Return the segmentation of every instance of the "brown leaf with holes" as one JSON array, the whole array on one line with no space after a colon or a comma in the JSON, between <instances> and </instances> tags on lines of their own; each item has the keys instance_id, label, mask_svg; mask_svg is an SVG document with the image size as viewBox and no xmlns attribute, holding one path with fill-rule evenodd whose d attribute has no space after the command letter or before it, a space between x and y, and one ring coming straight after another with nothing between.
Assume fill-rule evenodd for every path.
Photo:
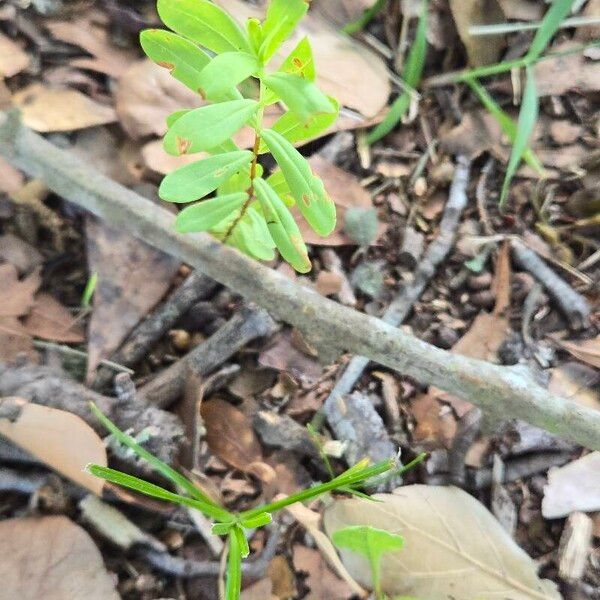
<instances>
[{"instance_id":1,"label":"brown leaf with holes","mask_svg":"<svg viewBox=\"0 0 600 600\"><path fill-rule=\"evenodd\" d=\"M14 518L0 522L0 578L2 582L2 596L7 599L34 600L120 600L116 590L117 576L107 573L101 554L91 537L82 528L63 516L47 516L40 518Z\"/></svg>"},{"instance_id":2,"label":"brown leaf with holes","mask_svg":"<svg viewBox=\"0 0 600 600\"><path fill-rule=\"evenodd\" d=\"M11 77L19 73L29 66L30 62L30 56L15 42L6 36L0 33L0 77Z\"/></svg>"},{"instance_id":3,"label":"brown leaf with holes","mask_svg":"<svg viewBox=\"0 0 600 600\"><path fill-rule=\"evenodd\" d=\"M206 429L206 439L211 452L226 463L240 470L244 471L254 463L262 460L262 453L260 444L254 432L251 421L245 414L226 401L219 398L214 398L201 404L201 413Z\"/></svg>"},{"instance_id":4,"label":"brown leaf with holes","mask_svg":"<svg viewBox=\"0 0 600 600\"><path fill-rule=\"evenodd\" d=\"M22 398L0 398L0 414L9 416L0 419L0 434L18 445L56 471L97 495L101 495L104 481L84 471L87 464L94 463L103 466L107 465L106 449L102 440L86 422L72 413L29 402Z\"/></svg>"}]
</instances>

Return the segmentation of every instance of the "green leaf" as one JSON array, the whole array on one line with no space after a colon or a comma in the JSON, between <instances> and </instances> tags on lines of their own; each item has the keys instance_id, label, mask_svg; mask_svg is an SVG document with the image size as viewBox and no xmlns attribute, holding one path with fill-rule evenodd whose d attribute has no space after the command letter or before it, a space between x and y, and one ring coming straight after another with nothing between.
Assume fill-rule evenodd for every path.
<instances>
[{"instance_id":1,"label":"green leaf","mask_svg":"<svg viewBox=\"0 0 600 600\"><path fill-rule=\"evenodd\" d=\"M205 150L209 150L225 142L245 124L251 119L258 109L258 103L252 100L242 99L204 106L190 111L178 118L168 131L164 138L163 147L168 154L175 155L190 154Z\"/></svg>"},{"instance_id":2,"label":"green leaf","mask_svg":"<svg viewBox=\"0 0 600 600\"><path fill-rule=\"evenodd\" d=\"M314 59L311 45L308 37L304 37L286 58L278 70L281 72L299 76L314 82L316 78L316 72Z\"/></svg>"},{"instance_id":3,"label":"green leaf","mask_svg":"<svg viewBox=\"0 0 600 600\"><path fill-rule=\"evenodd\" d=\"M229 544L227 566L226 588L225 593L225 600L239 600L241 591L242 576L241 563L242 556L239 537L236 532L237 528L233 527L229 532Z\"/></svg>"},{"instance_id":4,"label":"green leaf","mask_svg":"<svg viewBox=\"0 0 600 600\"><path fill-rule=\"evenodd\" d=\"M485 107L499 123L503 131L514 145L517 134L517 124L495 101L485 88L476 80L467 78L466 82L481 101ZM523 159L527 164L541 175L545 172L543 165L531 149L527 148L523 154Z\"/></svg>"},{"instance_id":5,"label":"green leaf","mask_svg":"<svg viewBox=\"0 0 600 600\"><path fill-rule=\"evenodd\" d=\"M538 114L538 100L535 81L532 67L526 67L526 81L517 126L517 131L508 164L502 188L500 200L500 207L504 206L508 197L510 184L526 151L536 123Z\"/></svg>"},{"instance_id":6,"label":"green leaf","mask_svg":"<svg viewBox=\"0 0 600 600\"><path fill-rule=\"evenodd\" d=\"M156 471L174 483L176 487L186 492L193 497L208 502L212 501L204 494L189 480L162 461L153 455L137 443L135 439L123 432L107 417L101 412L95 404L91 403L90 408L93 414L118 442L132 450L136 455L144 460Z\"/></svg>"},{"instance_id":7,"label":"green leaf","mask_svg":"<svg viewBox=\"0 0 600 600\"><path fill-rule=\"evenodd\" d=\"M283 173L292 194L303 216L316 233L322 236L328 236L336 226L336 212L335 205L325 191L322 181L313 175L307 162L297 150L280 134L272 130L266 129L261 134Z\"/></svg>"},{"instance_id":8,"label":"green leaf","mask_svg":"<svg viewBox=\"0 0 600 600\"><path fill-rule=\"evenodd\" d=\"M238 223L233 231L231 236L227 243L237 248L241 251L250 256L259 260L269 261L275 258L274 248L275 246L266 223L262 214L259 214L254 205L251 205L244 216Z\"/></svg>"},{"instance_id":9,"label":"green leaf","mask_svg":"<svg viewBox=\"0 0 600 600\"><path fill-rule=\"evenodd\" d=\"M293 217L283 202L267 182L258 178L254 183L256 192L271 236L283 258L298 272L303 273L310 271L311 265L307 250L298 227Z\"/></svg>"},{"instance_id":10,"label":"green leaf","mask_svg":"<svg viewBox=\"0 0 600 600\"><path fill-rule=\"evenodd\" d=\"M300 76L277 72L266 76L263 81L268 88L277 95L298 118L302 123L307 123L313 115L324 114L336 114L336 107L326 95L312 82Z\"/></svg>"},{"instance_id":11,"label":"green leaf","mask_svg":"<svg viewBox=\"0 0 600 600\"><path fill-rule=\"evenodd\" d=\"M251 162L253 155L251 151L237 151L224 154L218 154L180 168L167 175L163 180L159 188L159 195L161 199L171 202L184 203L200 199L214 190L240 169Z\"/></svg>"},{"instance_id":12,"label":"green leaf","mask_svg":"<svg viewBox=\"0 0 600 600\"><path fill-rule=\"evenodd\" d=\"M225 52L214 57L201 73L198 89L203 98L216 101L221 100L234 92L234 88L243 81L255 73L259 69L259 64L257 58L250 54L243 52Z\"/></svg>"},{"instance_id":13,"label":"green leaf","mask_svg":"<svg viewBox=\"0 0 600 600\"><path fill-rule=\"evenodd\" d=\"M525 57L530 64L536 60L546 48L552 38L559 28L561 23L567 16L570 13L574 0L554 0L545 15L540 25Z\"/></svg>"},{"instance_id":14,"label":"green leaf","mask_svg":"<svg viewBox=\"0 0 600 600\"><path fill-rule=\"evenodd\" d=\"M266 180L268 184L275 190L278 195L289 208L295 205L295 200L291 193L289 186L281 169L276 169Z\"/></svg>"},{"instance_id":15,"label":"green leaf","mask_svg":"<svg viewBox=\"0 0 600 600\"><path fill-rule=\"evenodd\" d=\"M225 510L216 505L200 500L179 495L171 492L161 487L138 478L107 467L96 465L88 465L87 470L93 475L115 484L155 498L181 505L188 506L202 512L206 515L217 520L232 520L233 516Z\"/></svg>"},{"instance_id":16,"label":"green leaf","mask_svg":"<svg viewBox=\"0 0 600 600\"><path fill-rule=\"evenodd\" d=\"M250 43L244 31L224 10L207 0L158 0L157 7L160 18L170 29L217 53L232 51L238 51L251 52Z\"/></svg>"},{"instance_id":17,"label":"green leaf","mask_svg":"<svg viewBox=\"0 0 600 600\"><path fill-rule=\"evenodd\" d=\"M402 73L402 77L407 84L413 88L416 88L420 82L425 62L427 47L426 30L427 32L427 20L428 0L423 0L422 10L417 28L415 40L409 51L406 63ZM395 101L386 115L383 121L372 130L367 137L367 143L372 144L391 132L398 124L409 109L412 99L408 92L403 92Z\"/></svg>"},{"instance_id":18,"label":"green leaf","mask_svg":"<svg viewBox=\"0 0 600 600\"><path fill-rule=\"evenodd\" d=\"M264 40L259 51L262 59L268 61L281 45L285 41L308 10L308 4L307 0L271 0L262 29Z\"/></svg>"},{"instance_id":19,"label":"green leaf","mask_svg":"<svg viewBox=\"0 0 600 600\"><path fill-rule=\"evenodd\" d=\"M404 539L400 535L391 533L387 531L369 526L363 526L359 525L346 527L338 530L332 535L332 540L335 545L341 548L346 548L367 558L370 563L374 586L378 598L380 594L380 567L381 559L383 555L391 552L395 552L402 549L404 545Z\"/></svg>"},{"instance_id":20,"label":"green leaf","mask_svg":"<svg viewBox=\"0 0 600 600\"><path fill-rule=\"evenodd\" d=\"M254 52L258 55L259 51L261 45L264 40L261 21L257 18L249 18L246 23L246 26L251 45Z\"/></svg>"},{"instance_id":21,"label":"green leaf","mask_svg":"<svg viewBox=\"0 0 600 600\"><path fill-rule=\"evenodd\" d=\"M192 112L190 111L194 109L181 109L174 112L168 115L166 119L167 127L170 128L174 125L174 123L187 113Z\"/></svg>"},{"instance_id":22,"label":"green leaf","mask_svg":"<svg viewBox=\"0 0 600 600\"><path fill-rule=\"evenodd\" d=\"M169 31L156 29L151 29L140 32L140 43L147 56L160 66L168 69L173 77L195 92L199 93L200 83L200 72L210 63L210 56L192 42Z\"/></svg>"},{"instance_id":23,"label":"green leaf","mask_svg":"<svg viewBox=\"0 0 600 600\"><path fill-rule=\"evenodd\" d=\"M243 192L225 196L221 196L200 202L191 206L187 207L178 214L175 225L176 230L182 233L207 231L217 225L234 212L242 207L249 196Z\"/></svg>"},{"instance_id":24,"label":"green leaf","mask_svg":"<svg viewBox=\"0 0 600 600\"><path fill-rule=\"evenodd\" d=\"M253 518L241 521L241 525L245 528L249 529L253 529L265 526L272 522L272 517L270 513L263 513Z\"/></svg>"},{"instance_id":25,"label":"green leaf","mask_svg":"<svg viewBox=\"0 0 600 600\"><path fill-rule=\"evenodd\" d=\"M242 169L225 182L218 187L218 195L227 195L239 192L244 192L250 188L250 166ZM255 173L257 177L262 176L263 168L260 164L255 164Z\"/></svg>"}]
</instances>

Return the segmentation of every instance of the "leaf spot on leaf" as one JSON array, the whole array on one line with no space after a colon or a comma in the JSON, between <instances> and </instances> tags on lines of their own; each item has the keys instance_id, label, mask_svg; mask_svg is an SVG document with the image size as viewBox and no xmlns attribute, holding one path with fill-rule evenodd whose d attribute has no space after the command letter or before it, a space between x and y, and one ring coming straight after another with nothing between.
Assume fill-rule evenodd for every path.
<instances>
[{"instance_id":1,"label":"leaf spot on leaf","mask_svg":"<svg viewBox=\"0 0 600 600\"><path fill-rule=\"evenodd\" d=\"M178 152L180 155L185 154L189 151L190 148L192 143L191 140L183 138L177 136L176 139Z\"/></svg>"},{"instance_id":2,"label":"leaf spot on leaf","mask_svg":"<svg viewBox=\"0 0 600 600\"><path fill-rule=\"evenodd\" d=\"M302 197L302 199L304 203L306 206L310 206L311 202L311 197L307 194L303 194Z\"/></svg>"},{"instance_id":3,"label":"leaf spot on leaf","mask_svg":"<svg viewBox=\"0 0 600 600\"><path fill-rule=\"evenodd\" d=\"M171 63L164 61L158 61L157 63L159 66L164 68L168 70L172 73L174 71L175 67L176 66L172 63Z\"/></svg>"}]
</instances>

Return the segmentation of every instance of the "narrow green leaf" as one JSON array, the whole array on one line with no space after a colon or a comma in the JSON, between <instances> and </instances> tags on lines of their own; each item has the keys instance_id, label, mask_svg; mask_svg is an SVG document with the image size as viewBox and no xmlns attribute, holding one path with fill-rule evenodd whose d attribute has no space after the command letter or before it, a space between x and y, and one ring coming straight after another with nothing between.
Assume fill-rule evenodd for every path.
<instances>
[{"instance_id":1,"label":"narrow green leaf","mask_svg":"<svg viewBox=\"0 0 600 600\"><path fill-rule=\"evenodd\" d=\"M87 282L83 293L81 299L81 306L85 308L89 307L97 285L98 281L98 272L93 272L90 276Z\"/></svg>"},{"instance_id":2,"label":"narrow green leaf","mask_svg":"<svg viewBox=\"0 0 600 600\"><path fill-rule=\"evenodd\" d=\"M204 494L189 480L138 444L135 439L123 432L107 417L101 412L95 404L91 403L90 408L93 414L118 442L132 450L136 455L144 460L156 471L172 482L178 488L184 491L194 498L207 502L211 502L209 498Z\"/></svg>"},{"instance_id":3,"label":"narrow green leaf","mask_svg":"<svg viewBox=\"0 0 600 600\"><path fill-rule=\"evenodd\" d=\"M93 475L100 478L115 484L155 498L181 505L188 506L197 510L214 519L223 521L232 520L233 516L227 511L211 503L173 493L161 487L138 478L107 467L96 465L88 465L87 470Z\"/></svg>"},{"instance_id":4,"label":"narrow green leaf","mask_svg":"<svg viewBox=\"0 0 600 600\"><path fill-rule=\"evenodd\" d=\"M258 55L259 51L261 45L264 40L264 36L262 30L262 25L261 21L257 18L249 18L246 23L246 26L251 45L254 53Z\"/></svg>"},{"instance_id":5,"label":"narrow green leaf","mask_svg":"<svg viewBox=\"0 0 600 600\"><path fill-rule=\"evenodd\" d=\"M165 30L151 29L140 32L140 43L147 56L160 66L168 69L173 77L178 80L197 94L200 87L200 74L202 70L210 61L210 57L194 43L176 34Z\"/></svg>"},{"instance_id":6,"label":"narrow green leaf","mask_svg":"<svg viewBox=\"0 0 600 600\"><path fill-rule=\"evenodd\" d=\"M239 537L236 532L237 528L233 527L229 532L229 544L227 566L226 588L225 593L225 600L239 600L241 591L242 576L241 563L242 557Z\"/></svg>"},{"instance_id":7,"label":"narrow green leaf","mask_svg":"<svg viewBox=\"0 0 600 600\"><path fill-rule=\"evenodd\" d=\"M428 0L423 0L422 11L419 18L415 40L408 54L407 60L402 73L402 77L407 84L413 88L416 88L420 82L425 62L427 47L426 30L427 32L427 22ZM372 144L391 132L398 124L409 109L412 100L410 96L407 92L403 92L395 101L382 122L375 127L367 136L367 143Z\"/></svg>"},{"instance_id":8,"label":"narrow green leaf","mask_svg":"<svg viewBox=\"0 0 600 600\"><path fill-rule=\"evenodd\" d=\"M249 151L237 151L224 154L218 154L180 168L167 175L163 180L159 188L159 196L164 200L171 202L183 203L195 201L207 195L228 179L241 168L250 164L253 154Z\"/></svg>"},{"instance_id":9,"label":"narrow green leaf","mask_svg":"<svg viewBox=\"0 0 600 600\"><path fill-rule=\"evenodd\" d=\"M554 0L544 17L540 26L537 31L526 55L525 59L531 64L536 60L546 48L552 38L559 28L561 23L567 16L570 13L574 0Z\"/></svg>"},{"instance_id":10,"label":"narrow green leaf","mask_svg":"<svg viewBox=\"0 0 600 600\"><path fill-rule=\"evenodd\" d=\"M271 0L262 28L264 39L259 52L262 59L268 61L292 32L298 23L306 13L308 9L308 4L307 0Z\"/></svg>"},{"instance_id":11,"label":"narrow green leaf","mask_svg":"<svg viewBox=\"0 0 600 600\"><path fill-rule=\"evenodd\" d=\"M322 181L313 175L307 162L297 150L281 134L268 129L261 132L262 136L282 171L292 194L303 216L316 233L322 236L327 236L334 230L336 222L336 212L335 205L326 193Z\"/></svg>"},{"instance_id":12,"label":"narrow green leaf","mask_svg":"<svg viewBox=\"0 0 600 600\"><path fill-rule=\"evenodd\" d=\"M187 113L192 112L190 111L194 109L181 109L174 112L168 115L166 119L167 127L170 128L174 125L174 123Z\"/></svg>"},{"instance_id":13,"label":"narrow green leaf","mask_svg":"<svg viewBox=\"0 0 600 600\"><path fill-rule=\"evenodd\" d=\"M300 76L277 72L266 76L263 81L268 88L277 95L298 118L302 123L307 123L313 115L326 114L336 114L336 107L327 96L312 82Z\"/></svg>"},{"instance_id":14,"label":"narrow green leaf","mask_svg":"<svg viewBox=\"0 0 600 600\"><path fill-rule=\"evenodd\" d=\"M283 201L286 206L291 207L295 205L295 200L291 193L289 186L281 169L277 169L266 179L267 183L272 187Z\"/></svg>"},{"instance_id":15,"label":"narrow green leaf","mask_svg":"<svg viewBox=\"0 0 600 600\"><path fill-rule=\"evenodd\" d=\"M316 72L314 59L311 45L308 37L304 37L290 53L286 58L280 67L278 71L302 77L310 81L314 82L316 78Z\"/></svg>"},{"instance_id":16,"label":"narrow green leaf","mask_svg":"<svg viewBox=\"0 0 600 600\"><path fill-rule=\"evenodd\" d=\"M255 189L271 236L283 258L298 272L303 273L310 271L311 265L307 250L298 227L293 217L283 202L267 182L258 178L255 182Z\"/></svg>"},{"instance_id":17,"label":"narrow green leaf","mask_svg":"<svg viewBox=\"0 0 600 600\"><path fill-rule=\"evenodd\" d=\"M251 52L250 43L244 31L225 11L208 0L158 0L157 7L160 18L170 29L200 44L216 53L231 51L238 51Z\"/></svg>"},{"instance_id":18,"label":"narrow green leaf","mask_svg":"<svg viewBox=\"0 0 600 600\"><path fill-rule=\"evenodd\" d=\"M535 81L532 67L526 67L526 81L517 126L517 132L510 156L502 189L500 201L500 207L504 206L508 197L510 184L514 176L527 148L537 120L538 112L538 100Z\"/></svg>"},{"instance_id":19,"label":"narrow green leaf","mask_svg":"<svg viewBox=\"0 0 600 600\"><path fill-rule=\"evenodd\" d=\"M360 31L369 24L372 19L376 16L385 5L387 0L376 0L372 6L364 11L360 17L354 21L347 24L343 27L342 31L350 35Z\"/></svg>"},{"instance_id":20,"label":"narrow green leaf","mask_svg":"<svg viewBox=\"0 0 600 600\"><path fill-rule=\"evenodd\" d=\"M517 133L517 124L495 101L483 86L476 80L468 79L466 82L481 101L484 106L496 119L501 126L502 130L514 145ZM527 164L541 175L543 175L545 170L542 164L531 149L527 148L523 154L523 159Z\"/></svg>"},{"instance_id":21,"label":"narrow green leaf","mask_svg":"<svg viewBox=\"0 0 600 600\"><path fill-rule=\"evenodd\" d=\"M225 142L245 124L251 119L258 109L258 103L252 100L243 99L204 106L190 111L179 117L173 124L164 137L163 146L167 153L175 156L209 150Z\"/></svg>"},{"instance_id":22,"label":"narrow green leaf","mask_svg":"<svg viewBox=\"0 0 600 600\"><path fill-rule=\"evenodd\" d=\"M175 226L176 230L182 233L207 231L217 225L234 212L242 207L248 196L246 193L238 193L230 195L221 196L200 202L184 209L177 215Z\"/></svg>"},{"instance_id":23,"label":"narrow green leaf","mask_svg":"<svg viewBox=\"0 0 600 600\"><path fill-rule=\"evenodd\" d=\"M231 94L236 86L255 73L260 66L256 57L248 53L242 52L226 52L215 56L203 70L200 76L198 90L203 97L210 100L219 101Z\"/></svg>"},{"instance_id":24,"label":"narrow green leaf","mask_svg":"<svg viewBox=\"0 0 600 600\"><path fill-rule=\"evenodd\" d=\"M248 208L242 219L239 220L226 243L237 248L244 253L253 258L260 260L269 261L275 259L275 254L274 250L275 246L263 215L258 213L254 204ZM228 231L229 227L225 230Z\"/></svg>"},{"instance_id":25,"label":"narrow green leaf","mask_svg":"<svg viewBox=\"0 0 600 600\"><path fill-rule=\"evenodd\" d=\"M263 513L251 519L244 520L240 523L244 528L253 529L265 526L272 522L272 517L270 513Z\"/></svg>"},{"instance_id":26,"label":"narrow green leaf","mask_svg":"<svg viewBox=\"0 0 600 600\"><path fill-rule=\"evenodd\" d=\"M228 535L232 529L235 525L235 521L232 522L216 523L211 526L211 532L215 535L219 536L224 535Z\"/></svg>"}]
</instances>

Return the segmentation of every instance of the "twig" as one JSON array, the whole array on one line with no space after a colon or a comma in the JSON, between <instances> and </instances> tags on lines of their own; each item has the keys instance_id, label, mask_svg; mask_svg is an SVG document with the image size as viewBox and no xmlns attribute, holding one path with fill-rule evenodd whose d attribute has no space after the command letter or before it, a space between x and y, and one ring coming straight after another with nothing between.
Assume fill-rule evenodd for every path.
<instances>
[{"instance_id":1,"label":"twig","mask_svg":"<svg viewBox=\"0 0 600 600\"><path fill-rule=\"evenodd\" d=\"M58 148L19 123L15 116L0 115L0 152L12 164L34 177L42 178L56 194L87 209L113 226L123 228L148 243L184 261L266 309L277 318L296 326L315 345L336 346L376 362L427 385L432 385L475 404L499 418L509 416L522 419L587 447L600 450L600 413L550 393L535 381L528 369L519 365L504 367L441 350L378 319L343 306L293 282L283 275L243 255L206 234L181 235L175 231L173 214L103 175L68 152Z\"/></svg>"},{"instance_id":2,"label":"twig","mask_svg":"<svg viewBox=\"0 0 600 600\"><path fill-rule=\"evenodd\" d=\"M150 404L162 407L167 406L181 395L184 388L186 379L190 373L197 376L204 376L219 366L247 344L257 338L268 336L277 330L277 325L265 310L251 306L244 307L239 311L209 339L195 348L184 357L162 372L144 386L138 390L138 397Z\"/></svg>"},{"instance_id":3,"label":"twig","mask_svg":"<svg viewBox=\"0 0 600 600\"><path fill-rule=\"evenodd\" d=\"M567 283L546 265L536 253L518 240L511 240L511 248L516 262L542 284L566 316L572 328L578 330L589 326L590 309L584 297L579 294Z\"/></svg>"},{"instance_id":4,"label":"twig","mask_svg":"<svg viewBox=\"0 0 600 600\"><path fill-rule=\"evenodd\" d=\"M216 290L217 283L198 272L193 272L169 298L143 320L130 334L126 342L111 357L112 361L126 367L132 367L141 361L166 332L172 328L180 317L188 311L195 303L208 297ZM101 389L110 383L113 376L110 372L104 369L100 369L94 382L94 389Z\"/></svg>"},{"instance_id":5,"label":"twig","mask_svg":"<svg viewBox=\"0 0 600 600\"><path fill-rule=\"evenodd\" d=\"M429 246L415 273L412 283L403 288L397 297L393 300L382 318L384 322L396 328L402 324L425 289L440 264L444 261L452 247L462 212L467 203L466 189L469 181L470 161L465 158L459 158L449 196L440 225L439 235ZM369 358L362 356L355 356L350 361L326 400L324 406L325 413L333 416L336 409L337 398L350 393L352 389L370 362Z\"/></svg>"}]
</instances>

